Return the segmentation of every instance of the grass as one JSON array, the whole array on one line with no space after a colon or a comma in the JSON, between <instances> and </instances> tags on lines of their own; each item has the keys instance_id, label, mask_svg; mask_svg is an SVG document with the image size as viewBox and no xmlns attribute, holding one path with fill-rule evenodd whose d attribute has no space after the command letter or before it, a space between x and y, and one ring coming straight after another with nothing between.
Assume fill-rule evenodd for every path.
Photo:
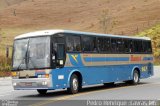
<instances>
[{"instance_id":1,"label":"grass","mask_svg":"<svg viewBox=\"0 0 160 106\"><path fill-rule=\"evenodd\" d=\"M8 59L4 56L0 55L0 71L10 71L11 67L11 58Z\"/></svg>"}]
</instances>

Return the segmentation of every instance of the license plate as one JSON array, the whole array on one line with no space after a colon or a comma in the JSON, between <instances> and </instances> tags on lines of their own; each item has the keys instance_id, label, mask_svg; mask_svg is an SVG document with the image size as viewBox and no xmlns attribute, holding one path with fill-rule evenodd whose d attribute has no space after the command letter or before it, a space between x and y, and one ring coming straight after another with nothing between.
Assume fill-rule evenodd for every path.
<instances>
[{"instance_id":1,"label":"license plate","mask_svg":"<svg viewBox=\"0 0 160 106\"><path fill-rule=\"evenodd\" d=\"M28 86L32 86L32 82L26 82L25 85Z\"/></svg>"}]
</instances>

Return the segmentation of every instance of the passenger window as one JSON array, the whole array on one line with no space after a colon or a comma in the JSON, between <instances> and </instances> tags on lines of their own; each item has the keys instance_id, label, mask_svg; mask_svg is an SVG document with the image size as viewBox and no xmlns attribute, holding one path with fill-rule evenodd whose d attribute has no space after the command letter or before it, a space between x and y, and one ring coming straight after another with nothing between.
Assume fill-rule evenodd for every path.
<instances>
[{"instance_id":1,"label":"passenger window","mask_svg":"<svg viewBox=\"0 0 160 106\"><path fill-rule=\"evenodd\" d=\"M117 49L117 39L115 38L111 38L111 49L112 53L116 53Z\"/></svg>"},{"instance_id":2,"label":"passenger window","mask_svg":"<svg viewBox=\"0 0 160 106\"><path fill-rule=\"evenodd\" d=\"M120 53L124 53L125 49L124 51L124 42L122 38L118 38L117 41L117 51Z\"/></svg>"},{"instance_id":3,"label":"passenger window","mask_svg":"<svg viewBox=\"0 0 160 106\"><path fill-rule=\"evenodd\" d=\"M130 45L130 40L126 39L122 39L124 40L124 52L126 53L130 53L131 52Z\"/></svg>"},{"instance_id":4,"label":"passenger window","mask_svg":"<svg viewBox=\"0 0 160 106\"><path fill-rule=\"evenodd\" d=\"M80 40L80 36L74 35L76 36L72 35L70 35L66 37L67 49L67 51L71 52L73 51L77 52L76 51L78 52L81 51L81 45Z\"/></svg>"},{"instance_id":5,"label":"passenger window","mask_svg":"<svg viewBox=\"0 0 160 106\"><path fill-rule=\"evenodd\" d=\"M142 53L143 51L142 41L140 40L135 40L134 43L134 52L138 53Z\"/></svg>"},{"instance_id":6,"label":"passenger window","mask_svg":"<svg viewBox=\"0 0 160 106\"><path fill-rule=\"evenodd\" d=\"M84 36L83 38L82 36L83 50L83 51L88 52L96 52L97 51L96 48L96 38L94 37Z\"/></svg>"},{"instance_id":7,"label":"passenger window","mask_svg":"<svg viewBox=\"0 0 160 106\"><path fill-rule=\"evenodd\" d=\"M107 38L100 37L97 39L98 49L100 52L106 52L108 53L111 52L110 42L110 38L109 37Z\"/></svg>"},{"instance_id":8,"label":"passenger window","mask_svg":"<svg viewBox=\"0 0 160 106\"><path fill-rule=\"evenodd\" d=\"M152 53L152 46L151 41L147 41L147 46L148 50L147 48L147 53Z\"/></svg>"},{"instance_id":9,"label":"passenger window","mask_svg":"<svg viewBox=\"0 0 160 106\"><path fill-rule=\"evenodd\" d=\"M144 53L151 53L152 52L151 43L150 41L143 41L143 45Z\"/></svg>"}]
</instances>

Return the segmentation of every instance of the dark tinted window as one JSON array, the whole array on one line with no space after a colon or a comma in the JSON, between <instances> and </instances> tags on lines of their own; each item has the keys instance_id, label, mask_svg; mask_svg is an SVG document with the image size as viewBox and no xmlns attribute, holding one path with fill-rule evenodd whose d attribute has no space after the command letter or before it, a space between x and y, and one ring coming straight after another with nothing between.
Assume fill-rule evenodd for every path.
<instances>
[{"instance_id":1,"label":"dark tinted window","mask_svg":"<svg viewBox=\"0 0 160 106\"><path fill-rule=\"evenodd\" d=\"M117 41L117 52L122 53L126 52L125 51L124 46L124 42L122 38L118 38Z\"/></svg>"},{"instance_id":2,"label":"dark tinted window","mask_svg":"<svg viewBox=\"0 0 160 106\"><path fill-rule=\"evenodd\" d=\"M135 52L134 49L134 41L133 40L129 40L130 49L130 53L134 53Z\"/></svg>"},{"instance_id":3,"label":"dark tinted window","mask_svg":"<svg viewBox=\"0 0 160 106\"><path fill-rule=\"evenodd\" d=\"M131 53L131 41L128 39L123 39L124 43L124 53Z\"/></svg>"},{"instance_id":4,"label":"dark tinted window","mask_svg":"<svg viewBox=\"0 0 160 106\"><path fill-rule=\"evenodd\" d=\"M152 52L151 41L143 41L143 47L144 53L151 53Z\"/></svg>"},{"instance_id":5,"label":"dark tinted window","mask_svg":"<svg viewBox=\"0 0 160 106\"><path fill-rule=\"evenodd\" d=\"M152 46L151 41L147 41L147 45L148 47L147 51L148 53L152 53Z\"/></svg>"},{"instance_id":6,"label":"dark tinted window","mask_svg":"<svg viewBox=\"0 0 160 106\"><path fill-rule=\"evenodd\" d=\"M117 52L117 38L111 38L111 52L113 53Z\"/></svg>"},{"instance_id":7,"label":"dark tinted window","mask_svg":"<svg viewBox=\"0 0 160 106\"><path fill-rule=\"evenodd\" d=\"M99 50L101 52L108 52L106 53L111 52L110 42L110 38L106 38L100 37L101 38L97 38L98 51Z\"/></svg>"},{"instance_id":8,"label":"dark tinted window","mask_svg":"<svg viewBox=\"0 0 160 106\"><path fill-rule=\"evenodd\" d=\"M80 35L69 34L69 37L67 34L66 38L67 46L67 51L79 51L83 50L85 52L96 52L98 51L102 53L152 53L151 41L135 39L123 38L115 37L109 38L111 37L98 37L83 35L80 38ZM80 46L82 45L82 47ZM82 44L81 43L82 41Z\"/></svg>"},{"instance_id":9,"label":"dark tinted window","mask_svg":"<svg viewBox=\"0 0 160 106\"><path fill-rule=\"evenodd\" d=\"M80 40L80 36L74 35L76 36L72 35L70 35L66 36L66 37L67 51L71 52L73 51L77 52L75 51L81 51L81 45Z\"/></svg>"},{"instance_id":10,"label":"dark tinted window","mask_svg":"<svg viewBox=\"0 0 160 106\"><path fill-rule=\"evenodd\" d=\"M87 51L85 52L89 51L87 52L93 51L97 51L96 48L96 38L94 37L85 36L81 35L84 37L82 37L83 51Z\"/></svg>"},{"instance_id":11,"label":"dark tinted window","mask_svg":"<svg viewBox=\"0 0 160 106\"><path fill-rule=\"evenodd\" d=\"M134 52L137 53L143 53L143 51L142 40L134 40Z\"/></svg>"}]
</instances>

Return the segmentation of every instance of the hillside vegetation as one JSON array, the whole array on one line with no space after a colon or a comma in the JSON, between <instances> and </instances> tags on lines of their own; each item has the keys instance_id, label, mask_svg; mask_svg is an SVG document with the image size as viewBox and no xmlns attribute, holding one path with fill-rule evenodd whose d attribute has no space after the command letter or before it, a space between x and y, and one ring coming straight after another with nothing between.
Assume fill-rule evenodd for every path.
<instances>
[{"instance_id":1,"label":"hillside vegetation","mask_svg":"<svg viewBox=\"0 0 160 106\"><path fill-rule=\"evenodd\" d=\"M156 64L160 64L160 24L158 24L153 27L144 31L139 33L138 36L145 36L150 37L152 41L153 53L155 58L155 62Z\"/></svg>"}]
</instances>

